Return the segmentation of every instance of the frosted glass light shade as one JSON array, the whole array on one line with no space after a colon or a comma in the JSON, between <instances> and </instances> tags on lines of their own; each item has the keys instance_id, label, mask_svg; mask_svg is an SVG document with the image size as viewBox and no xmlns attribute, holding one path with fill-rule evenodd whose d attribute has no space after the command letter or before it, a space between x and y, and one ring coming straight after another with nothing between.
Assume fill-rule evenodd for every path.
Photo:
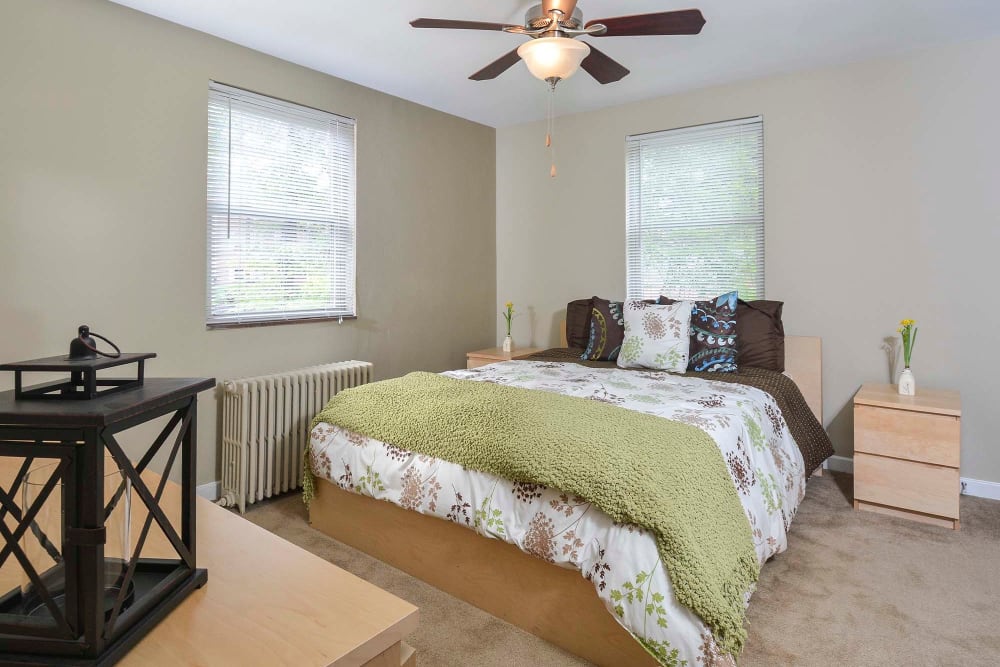
<instances>
[{"instance_id":1,"label":"frosted glass light shade","mask_svg":"<svg viewBox=\"0 0 1000 667\"><path fill-rule=\"evenodd\" d=\"M525 62L530 72L539 79L546 80L551 78L566 79L573 75L579 68L581 63L590 54L590 47L586 44L567 37L548 37L535 39L523 44L518 48L517 53Z\"/></svg>"}]
</instances>

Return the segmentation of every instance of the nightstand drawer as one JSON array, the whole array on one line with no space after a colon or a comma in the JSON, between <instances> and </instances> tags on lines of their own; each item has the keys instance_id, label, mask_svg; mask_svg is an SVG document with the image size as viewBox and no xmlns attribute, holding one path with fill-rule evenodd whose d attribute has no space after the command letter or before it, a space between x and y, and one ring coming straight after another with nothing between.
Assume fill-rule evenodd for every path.
<instances>
[{"instance_id":1,"label":"nightstand drawer","mask_svg":"<svg viewBox=\"0 0 1000 667\"><path fill-rule=\"evenodd\" d=\"M958 469L932 465L856 452L854 457L855 499L939 516L958 519L959 515L960 482Z\"/></svg>"},{"instance_id":2,"label":"nightstand drawer","mask_svg":"<svg viewBox=\"0 0 1000 667\"><path fill-rule=\"evenodd\" d=\"M855 404L854 412L855 424L855 451L958 468L960 464L960 418L955 416L923 413Z\"/></svg>"}]
</instances>

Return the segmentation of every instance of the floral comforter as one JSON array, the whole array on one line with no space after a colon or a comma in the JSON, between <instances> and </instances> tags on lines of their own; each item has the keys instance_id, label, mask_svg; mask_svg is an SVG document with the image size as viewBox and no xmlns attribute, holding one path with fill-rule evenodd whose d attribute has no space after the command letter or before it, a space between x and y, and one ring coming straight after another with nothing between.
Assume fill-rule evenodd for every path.
<instances>
[{"instance_id":1,"label":"floral comforter","mask_svg":"<svg viewBox=\"0 0 1000 667\"><path fill-rule=\"evenodd\" d=\"M611 614L664 665L730 665L735 661L717 647L710 631L692 611L675 601L668 572L661 563L654 537L634 526L617 524L583 499L537 485L509 481L431 457L423 456L321 422L312 430L310 455L313 472L346 490L388 501L408 509L460 524L488 538L504 540L533 555L560 566L578 570L593 586ZM586 367L571 363L512 361L444 374L450 377L549 391L600 401L694 425L712 436L725 460L750 524L757 555L761 563L787 548L786 532L805 491L806 476L802 457L772 396L752 387L664 373Z\"/></svg>"}]
</instances>

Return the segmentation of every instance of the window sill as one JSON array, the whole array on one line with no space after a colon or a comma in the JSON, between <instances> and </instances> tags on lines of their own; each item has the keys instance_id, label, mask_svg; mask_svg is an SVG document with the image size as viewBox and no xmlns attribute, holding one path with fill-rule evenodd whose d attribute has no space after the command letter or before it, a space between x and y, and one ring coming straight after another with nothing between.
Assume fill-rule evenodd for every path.
<instances>
[{"instance_id":1,"label":"window sill","mask_svg":"<svg viewBox=\"0 0 1000 667\"><path fill-rule=\"evenodd\" d=\"M303 318L263 320L243 322L221 323L206 323L206 329L211 330L250 328L283 325L304 324L326 322L339 322L358 319L357 315L346 315L342 316L330 316Z\"/></svg>"}]
</instances>

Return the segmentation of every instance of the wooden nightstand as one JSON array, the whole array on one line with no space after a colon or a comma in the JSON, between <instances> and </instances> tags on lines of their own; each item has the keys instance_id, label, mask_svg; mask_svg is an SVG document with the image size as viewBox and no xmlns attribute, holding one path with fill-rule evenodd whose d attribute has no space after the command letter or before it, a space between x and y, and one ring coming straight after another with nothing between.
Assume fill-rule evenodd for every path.
<instances>
[{"instance_id":1,"label":"wooden nightstand","mask_svg":"<svg viewBox=\"0 0 1000 667\"><path fill-rule=\"evenodd\" d=\"M467 353L467 369L472 369L489 364L504 361L523 358L540 351L544 349L531 347L515 348L512 352L505 352L499 347L495 347Z\"/></svg>"},{"instance_id":2,"label":"wooden nightstand","mask_svg":"<svg viewBox=\"0 0 1000 667\"><path fill-rule=\"evenodd\" d=\"M854 397L854 507L952 528L959 530L961 402L959 392L918 388L917 396L901 396L894 385L865 384Z\"/></svg>"}]
</instances>

